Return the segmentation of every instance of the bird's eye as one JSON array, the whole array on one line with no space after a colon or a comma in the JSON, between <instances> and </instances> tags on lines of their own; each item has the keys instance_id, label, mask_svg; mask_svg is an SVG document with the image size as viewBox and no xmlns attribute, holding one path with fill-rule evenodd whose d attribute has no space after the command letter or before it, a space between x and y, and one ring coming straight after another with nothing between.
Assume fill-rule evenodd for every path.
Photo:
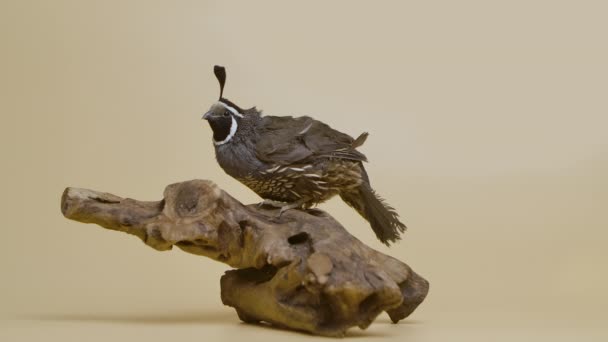
<instances>
[{"instance_id":1,"label":"bird's eye","mask_svg":"<svg viewBox=\"0 0 608 342\"><path fill-rule=\"evenodd\" d=\"M226 117L230 116L230 113L227 111L223 113L223 116Z\"/></svg>"}]
</instances>

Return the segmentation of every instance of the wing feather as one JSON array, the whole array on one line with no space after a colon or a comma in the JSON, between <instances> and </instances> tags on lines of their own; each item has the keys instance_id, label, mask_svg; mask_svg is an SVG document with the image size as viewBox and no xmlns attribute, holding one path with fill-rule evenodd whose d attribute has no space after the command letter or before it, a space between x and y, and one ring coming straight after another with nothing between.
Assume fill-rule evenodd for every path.
<instances>
[{"instance_id":1,"label":"wing feather","mask_svg":"<svg viewBox=\"0 0 608 342\"><path fill-rule=\"evenodd\" d=\"M361 136L356 140L348 135L338 131L323 123L306 116L294 118L290 116L283 117L265 116L262 120L262 125L256 146L256 153L258 158L265 161L285 165L296 163L305 163L315 157L329 157L363 161L367 160L364 154L354 149L362 144L366 137Z\"/></svg>"}]
</instances>

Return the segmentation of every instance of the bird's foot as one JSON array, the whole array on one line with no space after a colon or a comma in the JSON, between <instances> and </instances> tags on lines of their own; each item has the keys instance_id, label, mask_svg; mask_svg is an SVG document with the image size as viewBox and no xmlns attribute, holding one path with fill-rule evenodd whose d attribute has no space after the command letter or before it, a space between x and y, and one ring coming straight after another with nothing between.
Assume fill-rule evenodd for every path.
<instances>
[{"instance_id":1,"label":"bird's foot","mask_svg":"<svg viewBox=\"0 0 608 342\"><path fill-rule=\"evenodd\" d=\"M299 208L300 208L309 200L305 199L301 199L297 201L291 203L272 200L268 199L264 199L263 201L258 204L258 207L269 206L280 209L277 218L280 218L284 212L292 209Z\"/></svg>"},{"instance_id":2,"label":"bird's foot","mask_svg":"<svg viewBox=\"0 0 608 342\"><path fill-rule=\"evenodd\" d=\"M281 208L287 204L284 202L271 200L269 199L265 199L257 205L259 206L257 207L270 206L276 208Z\"/></svg>"},{"instance_id":3,"label":"bird's foot","mask_svg":"<svg viewBox=\"0 0 608 342\"><path fill-rule=\"evenodd\" d=\"M280 218L285 211L297 208L300 208L309 200L305 198L299 200L282 206L280 209L279 213L277 217Z\"/></svg>"}]
</instances>

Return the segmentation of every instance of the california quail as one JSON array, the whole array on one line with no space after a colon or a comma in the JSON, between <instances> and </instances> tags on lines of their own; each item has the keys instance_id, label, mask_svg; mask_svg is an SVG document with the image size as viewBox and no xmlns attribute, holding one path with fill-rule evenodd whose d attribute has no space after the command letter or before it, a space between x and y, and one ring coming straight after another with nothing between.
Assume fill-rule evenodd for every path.
<instances>
[{"instance_id":1,"label":"california quail","mask_svg":"<svg viewBox=\"0 0 608 342\"><path fill-rule=\"evenodd\" d=\"M292 208L308 208L338 195L368 221L379 240L386 244L400 239L400 235L407 227L399 221L398 214L372 189L362 162L367 161L365 155L355 149L364 143L368 135L364 133L355 139L307 116L298 117L264 116L257 108L243 109L222 96L227 74L224 67L214 66L214 73L220 84L220 98L203 116L209 123L212 130L217 161L224 171L250 188L264 199L264 203L281 208L280 213Z\"/></svg>"}]
</instances>

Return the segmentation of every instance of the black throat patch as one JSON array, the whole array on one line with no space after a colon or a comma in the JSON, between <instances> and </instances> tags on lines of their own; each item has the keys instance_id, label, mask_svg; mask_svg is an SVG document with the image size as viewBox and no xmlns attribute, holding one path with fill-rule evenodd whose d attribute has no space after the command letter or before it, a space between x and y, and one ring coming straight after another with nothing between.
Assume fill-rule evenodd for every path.
<instances>
[{"instance_id":1,"label":"black throat patch","mask_svg":"<svg viewBox=\"0 0 608 342\"><path fill-rule=\"evenodd\" d=\"M218 142L222 141L227 138L230 133L232 122L232 115L227 115L229 116L224 116L211 119L209 122L211 128L213 132L213 137L214 141Z\"/></svg>"}]
</instances>

